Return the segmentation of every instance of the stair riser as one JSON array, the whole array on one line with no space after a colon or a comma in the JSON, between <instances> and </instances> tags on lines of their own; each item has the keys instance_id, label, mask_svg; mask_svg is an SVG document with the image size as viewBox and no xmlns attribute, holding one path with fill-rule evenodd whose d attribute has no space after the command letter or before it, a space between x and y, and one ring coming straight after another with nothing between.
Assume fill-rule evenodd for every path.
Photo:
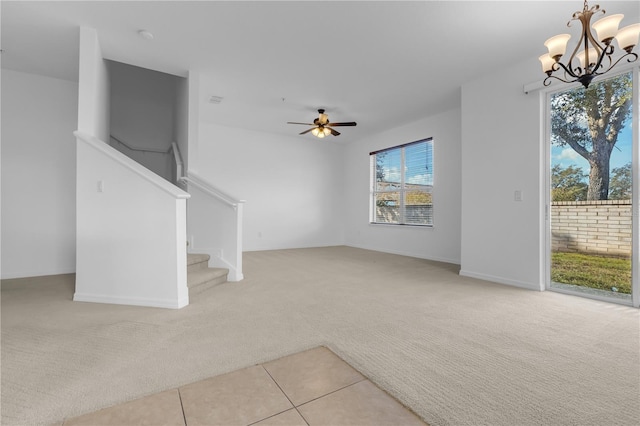
<instances>
[{"instance_id":1,"label":"stair riser","mask_svg":"<svg viewBox=\"0 0 640 426\"><path fill-rule=\"evenodd\" d=\"M187 273L197 271L199 270L208 268L208 263L207 261L203 261L203 262L196 263L194 264L188 265L187 269Z\"/></svg>"},{"instance_id":2,"label":"stair riser","mask_svg":"<svg viewBox=\"0 0 640 426\"><path fill-rule=\"evenodd\" d=\"M204 283L189 287L189 296L190 298L207 290L221 284L227 282L227 275L220 277L213 280L208 281Z\"/></svg>"},{"instance_id":3,"label":"stair riser","mask_svg":"<svg viewBox=\"0 0 640 426\"><path fill-rule=\"evenodd\" d=\"M189 289L190 298L205 290L220 284L227 282L228 273L228 269L224 268L209 268L208 262L211 256L205 254L201 254L191 253L187 255L187 285Z\"/></svg>"},{"instance_id":4,"label":"stair riser","mask_svg":"<svg viewBox=\"0 0 640 426\"><path fill-rule=\"evenodd\" d=\"M188 288L193 288L210 283L223 283L227 281L227 275L223 275L225 276L221 276L211 277L211 278L198 281L191 280L190 282L188 278Z\"/></svg>"}]
</instances>

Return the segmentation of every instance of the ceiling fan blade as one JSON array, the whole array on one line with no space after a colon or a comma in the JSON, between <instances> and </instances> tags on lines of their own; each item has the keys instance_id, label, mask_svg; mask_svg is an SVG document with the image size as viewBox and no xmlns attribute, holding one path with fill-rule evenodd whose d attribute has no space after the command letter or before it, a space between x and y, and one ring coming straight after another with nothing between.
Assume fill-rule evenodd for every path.
<instances>
[{"instance_id":1,"label":"ceiling fan blade","mask_svg":"<svg viewBox=\"0 0 640 426\"><path fill-rule=\"evenodd\" d=\"M329 127L329 129L331 132L333 136L339 136L341 133L332 128Z\"/></svg>"},{"instance_id":2,"label":"ceiling fan blade","mask_svg":"<svg viewBox=\"0 0 640 426\"><path fill-rule=\"evenodd\" d=\"M316 127L309 129L300 133L299 134L299 135L303 135L313 130ZM299 122L298 124L300 124Z\"/></svg>"},{"instance_id":3,"label":"ceiling fan blade","mask_svg":"<svg viewBox=\"0 0 640 426\"><path fill-rule=\"evenodd\" d=\"M312 123L308 123L292 122L287 122L287 124L297 124L301 125L314 126L314 124Z\"/></svg>"},{"instance_id":4,"label":"ceiling fan blade","mask_svg":"<svg viewBox=\"0 0 640 426\"><path fill-rule=\"evenodd\" d=\"M358 124L355 122L343 122L339 123L328 123L327 126L355 126Z\"/></svg>"}]
</instances>

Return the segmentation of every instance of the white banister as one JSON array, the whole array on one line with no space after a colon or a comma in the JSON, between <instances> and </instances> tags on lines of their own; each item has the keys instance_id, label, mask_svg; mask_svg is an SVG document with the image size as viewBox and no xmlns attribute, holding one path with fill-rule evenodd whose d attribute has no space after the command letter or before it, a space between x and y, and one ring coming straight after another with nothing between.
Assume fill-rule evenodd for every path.
<instances>
[{"instance_id":1,"label":"white banister","mask_svg":"<svg viewBox=\"0 0 640 426\"><path fill-rule=\"evenodd\" d=\"M189 303L187 280L187 254L185 248L187 237L186 205L189 194L136 162L105 142L91 135L76 131L76 239L76 275L74 301L124 304L171 308L181 308Z\"/></svg>"},{"instance_id":2,"label":"white banister","mask_svg":"<svg viewBox=\"0 0 640 426\"><path fill-rule=\"evenodd\" d=\"M75 130L74 134L77 138L93 148L100 151L105 155L142 177L164 191L179 199L186 199L190 197L188 193L182 190L127 156L121 153L106 143L95 137Z\"/></svg>"},{"instance_id":3,"label":"white banister","mask_svg":"<svg viewBox=\"0 0 640 426\"><path fill-rule=\"evenodd\" d=\"M239 204L245 203L245 200L240 200L233 197L227 194L216 188L198 175L193 172L188 172L186 176L179 179L182 181L191 184L196 187L202 191L219 200L231 207L236 209Z\"/></svg>"},{"instance_id":4,"label":"white banister","mask_svg":"<svg viewBox=\"0 0 640 426\"><path fill-rule=\"evenodd\" d=\"M181 177L180 182L186 184L192 197L189 201L188 213L189 217L188 223L189 233L193 240L189 250L195 252L206 253L211 256L209 264L215 267L224 267L229 269L228 281L239 281L243 279L242 266L243 209L245 200L238 199L220 190L195 173L188 171L187 176Z\"/></svg>"}]
</instances>

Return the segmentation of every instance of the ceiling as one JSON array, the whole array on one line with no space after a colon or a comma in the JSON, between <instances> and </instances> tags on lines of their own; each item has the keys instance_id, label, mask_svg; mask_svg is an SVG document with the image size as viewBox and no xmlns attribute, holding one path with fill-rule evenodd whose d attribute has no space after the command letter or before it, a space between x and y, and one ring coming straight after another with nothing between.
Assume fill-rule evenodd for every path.
<instances>
[{"instance_id":1,"label":"ceiling","mask_svg":"<svg viewBox=\"0 0 640 426\"><path fill-rule=\"evenodd\" d=\"M523 61L531 61L533 67L540 67L536 58L546 50L542 43L549 37L561 32L575 32L577 26L567 29L565 25L575 11L582 9L582 1L291 1L103 1L39 2L3 0L0 4L1 20L2 68L78 81L78 26L96 28L104 58L185 77L190 70L199 74L203 120L210 123L293 136L307 128L302 126L286 125L287 121L312 122L318 108L325 108L332 121L358 121L358 127L341 128L342 135L330 141L344 143L460 105L461 85L483 74ZM598 2L609 14L624 13L623 26L640 21L640 1L603 1ZM137 34L142 28L154 34L153 40L146 40ZM221 104L212 104L207 101L212 96L223 97ZM315 139L309 134L299 138Z\"/></svg>"}]
</instances>

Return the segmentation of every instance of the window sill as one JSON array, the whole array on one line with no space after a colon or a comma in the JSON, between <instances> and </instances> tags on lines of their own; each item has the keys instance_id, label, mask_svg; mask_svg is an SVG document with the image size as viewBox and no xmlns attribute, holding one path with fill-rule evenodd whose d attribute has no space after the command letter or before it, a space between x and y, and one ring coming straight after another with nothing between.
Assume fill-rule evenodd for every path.
<instances>
[{"instance_id":1,"label":"window sill","mask_svg":"<svg viewBox=\"0 0 640 426\"><path fill-rule=\"evenodd\" d=\"M382 227L391 227L412 228L429 229L433 229L435 225L429 225L407 224L403 224L385 223L369 222L369 225L377 227L379 226Z\"/></svg>"}]
</instances>

